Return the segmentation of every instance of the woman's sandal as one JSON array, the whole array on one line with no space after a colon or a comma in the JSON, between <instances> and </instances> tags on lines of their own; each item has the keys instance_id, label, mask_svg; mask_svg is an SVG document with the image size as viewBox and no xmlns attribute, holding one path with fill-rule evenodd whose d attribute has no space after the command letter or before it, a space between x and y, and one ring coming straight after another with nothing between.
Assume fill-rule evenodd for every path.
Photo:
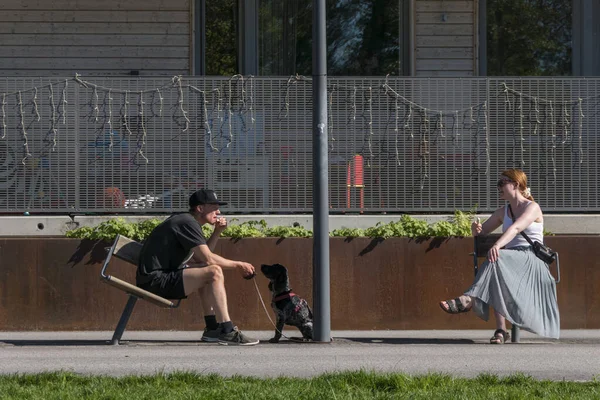
<instances>
[{"instance_id":1,"label":"woman's sandal","mask_svg":"<svg viewBox=\"0 0 600 400\"><path fill-rule=\"evenodd\" d=\"M503 344L508 340L510 339L510 333L501 329L497 329L494 333L494 335L490 340L490 344Z\"/></svg>"},{"instance_id":2,"label":"woman's sandal","mask_svg":"<svg viewBox=\"0 0 600 400\"><path fill-rule=\"evenodd\" d=\"M446 312L450 314L455 314L467 312L471 310L472 306L466 308L461 301L459 297L455 298L456 299L442 301L439 303L441 308ZM444 302L448 307L447 309L443 307Z\"/></svg>"}]
</instances>

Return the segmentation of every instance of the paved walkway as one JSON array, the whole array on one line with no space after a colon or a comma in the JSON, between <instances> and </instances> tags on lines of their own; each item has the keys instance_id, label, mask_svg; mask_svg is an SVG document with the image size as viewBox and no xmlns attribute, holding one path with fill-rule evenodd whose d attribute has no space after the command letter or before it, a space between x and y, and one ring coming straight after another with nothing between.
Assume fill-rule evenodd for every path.
<instances>
[{"instance_id":1,"label":"paved walkway","mask_svg":"<svg viewBox=\"0 0 600 400\"><path fill-rule=\"evenodd\" d=\"M215 373L225 376L240 375L263 377L289 376L307 377L329 372L359 369L414 374L440 372L465 377L474 377L485 372L504 376L519 372L541 379L562 380L590 380L600 377L600 330L583 330L563 331L561 340L547 340L522 331L520 344L507 343L501 346L487 344L493 330L479 331L332 331L333 340L330 344L282 342L276 345L266 342L272 335L272 331L245 332L266 341L255 347L224 346L199 342L199 332L126 332L122 346L107 345L113 332L0 332L0 374L27 373L62 370L85 374L120 376L132 374L153 374L158 372L193 371L206 374ZM298 332L291 329L285 333L296 336Z\"/></svg>"}]
</instances>

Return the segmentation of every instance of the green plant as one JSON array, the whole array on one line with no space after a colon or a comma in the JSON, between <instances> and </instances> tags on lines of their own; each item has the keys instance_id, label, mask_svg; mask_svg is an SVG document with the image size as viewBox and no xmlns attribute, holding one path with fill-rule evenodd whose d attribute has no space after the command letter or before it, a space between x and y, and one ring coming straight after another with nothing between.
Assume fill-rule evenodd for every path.
<instances>
[{"instance_id":1,"label":"green plant","mask_svg":"<svg viewBox=\"0 0 600 400\"><path fill-rule=\"evenodd\" d=\"M266 237L277 237L281 238L296 237L309 238L313 236L313 232L310 230L308 230L301 226L295 226L291 227L285 226L274 226L276 227L266 228L264 232Z\"/></svg>"},{"instance_id":2,"label":"green plant","mask_svg":"<svg viewBox=\"0 0 600 400\"><path fill-rule=\"evenodd\" d=\"M228 224L228 227L222 232L221 236L225 237L236 238L265 237L264 231L267 225L265 220L258 221L248 221L238 225L232 225Z\"/></svg>"},{"instance_id":3,"label":"green plant","mask_svg":"<svg viewBox=\"0 0 600 400\"><path fill-rule=\"evenodd\" d=\"M471 224L474 214L474 210L467 212L456 211L454 215L450 220L429 224L424 220L415 218L404 214L399 220L386 223L379 222L375 226L366 229L354 228L346 228L336 229L329 233L331 237L363 237L380 238L403 237L416 238L439 237L463 237L471 235ZM155 227L162 222L158 219L150 219L138 222L126 222L121 216L101 223L95 227L81 227L66 232L66 237L111 241L118 233L138 241L143 241ZM227 228L222 232L221 236L235 239L244 238L274 237L285 238L294 237L309 238L313 236L313 232L301 226L276 226L268 227L265 220L244 222L239 224L234 223L239 220L234 218L230 220ZM202 228L205 236L209 238L213 231L213 227L205 224Z\"/></svg>"},{"instance_id":4,"label":"green plant","mask_svg":"<svg viewBox=\"0 0 600 400\"><path fill-rule=\"evenodd\" d=\"M346 237L350 238L363 237L365 236L365 230L360 228L343 228L345 227L338 229L334 229L334 230L330 232L330 236L333 237Z\"/></svg>"}]
</instances>

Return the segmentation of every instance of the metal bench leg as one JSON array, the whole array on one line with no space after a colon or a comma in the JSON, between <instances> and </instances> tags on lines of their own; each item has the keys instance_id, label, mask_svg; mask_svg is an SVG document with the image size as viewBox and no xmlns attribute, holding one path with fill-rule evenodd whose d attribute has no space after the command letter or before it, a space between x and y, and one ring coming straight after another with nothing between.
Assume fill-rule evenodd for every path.
<instances>
[{"instance_id":1,"label":"metal bench leg","mask_svg":"<svg viewBox=\"0 0 600 400\"><path fill-rule=\"evenodd\" d=\"M514 325L512 325L511 332L511 342L514 343L519 343L520 341L520 329L518 326Z\"/></svg>"},{"instance_id":2,"label":"metal bench leg","mask_svg":"<svg viewBox=\"0 0 600 400\"><path fill-rule=\"evenodd\" d=\"M130 295L119 321L114 333L111 341L113 345L119 345L119 342L123 334L129 319L136 303L138 299L134 296Z\"/></svg>"}]
</instances>

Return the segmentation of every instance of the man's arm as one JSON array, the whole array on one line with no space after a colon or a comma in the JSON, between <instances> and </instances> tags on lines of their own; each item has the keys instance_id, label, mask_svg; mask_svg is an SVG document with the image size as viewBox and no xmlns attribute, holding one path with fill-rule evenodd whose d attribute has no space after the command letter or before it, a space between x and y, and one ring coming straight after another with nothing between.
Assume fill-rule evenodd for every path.
<instances>
[{"instance_id":1,"label":"man's arm","mask_svg":"<svg viewBox=\"0 0 600 400\"><path fill-rule=\"evenodd\" d=\"M214 252L218 239L220 236L220 232L216 232L218 231L215 229L208 240L207 241L207 245L211 252Z\"/></svg>"},{"instance_id":2,"label":"man's arm","mask_svg":"<svg viewBox=\"0 0 600 400\"><path fill-rule=\"evenodd\" d=\"M246 278L255 274L255 269L253 265L247 262L230 260L216 254L212 252L207 244L202 244L193 248L193 259L204 263L208 265L217 265L222 268L231 269L239 269L242 276Z\"/></svg>"},{"instance_id":3,"label":"man's arm","mask_svg":"<svg viewBox=\"0 0 600 400\"><path fill-rule=\"evenodd\" d=\"M192 249L194 254L193 257L195 261L202 262L208 265L218 265L224 268L238 268L241 262L227 259L212 252L208 244L202 244L197 246Z\"/></svg>"},{"instance_id":4,"label":"man's arm","mask_svg":"<svg viewBox=\"0 0 600 400\"><path fill-rule=\"evenodd\" d=\"M216 224L215 224L213 232L210 237L207 241L207 244L211 252L214 252L215 247L218 240L223 230L227 229L227 222L225 218L220 216L217 220Z\"/></svg>"}]
</instances>

